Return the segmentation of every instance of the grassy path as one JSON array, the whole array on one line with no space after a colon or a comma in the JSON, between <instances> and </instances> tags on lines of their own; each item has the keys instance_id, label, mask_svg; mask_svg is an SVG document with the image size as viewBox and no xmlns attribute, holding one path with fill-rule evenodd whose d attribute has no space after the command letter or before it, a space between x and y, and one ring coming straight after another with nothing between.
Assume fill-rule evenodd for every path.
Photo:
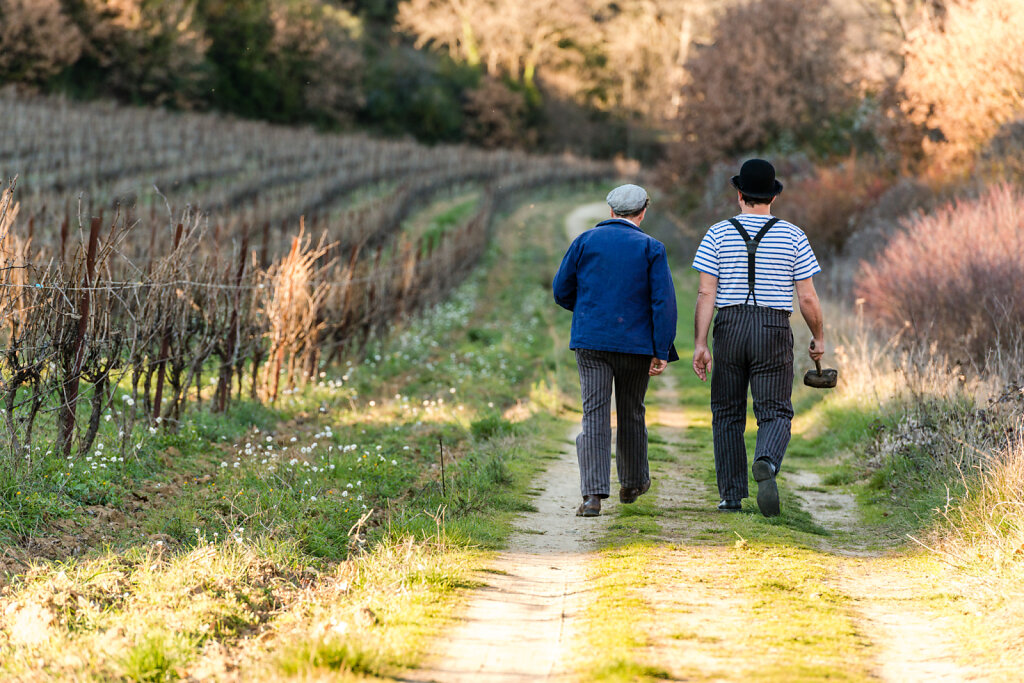
<instances>
[{"instance_id":1,"label":"grassy path","mask_svg":"<svg viewBox=\"0 0 1024 683\"><path fill-rule=\"evenodd\" d=\"M800 491L805 474L795 470L780 479L785 514L774 521L762 518L748 499L741 514L717 514L707 410L681 367L650 400L657 483L654 499L632 509L622 509L611 527L610 544L593 570L604 624L594 629L596 637L605 637L583 680L806 681L823 680L954 681L987 679L959 660L951 622L957 613L956 599L943 590L940 569L931 557L879 549L870 527L858 527L856 517L843 525L848 531L828 531L829 519L813 517L802 497L829 496L822 490Z\"/></svg>"},{"instance_id":2,"label":"grassy path","mask_svg":"<svg viewBox=\"0 0 1024 683\"><path fill-rule=\"evenodd\" d=\"M555 457L541 478L542 486L536 496L536 510L522 515L517 524L518 530L509 541L509 550L498 555L478 576L483 586L471 593L456 626L442 638L443 649L422 669L402 679L409 681L439 681L461 683L496 681L522 682L559 679L570 669L569 654L573 651L586 587L586 567L609 518L595 522L578 518L572 512L579 489L574 448L568 447Z\"/></svg>"},{"instance_id":3,"label":"grassy path","mask_svg":"<svg viewBox=\"0 0 1024 683\"><path fill-rule=\"evenodd\" d=\"M553 456L535 491L536 509L520 517L508 551L499 554L478 576L482 586L469 594L456 626L439 639L440 651L420 669L402 678L406 681L466 683L487 682L522 682L569 679L573 668L572 654L582 646L580 622L584 620L587 587L587 568L595 559L599 541L607 531L609 516L593 519L577 518L573 512L579 496L579 478L574 440L579 431L578 424L569 430L564 446ZM606 205L601 203L579 206L565 218L565 233L570 240L607 213Z\"/></svg>"},{"instance_id":4,"label":"grassy path","mask_svg":"<svg viewBox=\"0 0 1024 683\"><path fill-rule=\"evenodd\" d=\"M813 419L798 420L791 452L780 480L784 514L772 520L762 518L749 498L740 514L717 513L707 387L694 378L685 360L652 383L648 401L654 486L635 506L606 505L599 520L577 520L570 512L578 497L575 455L567 448L543 477L539 508L517 524L531 531L512 538L509 552L497 557L482 588L472 592L460 626L443 637L443 654L407 681L471 681L579 680L584 681L797 681L840 680L933 681L1000 680L970 667L954 634L962 610L936 560L891 541L889 527L862 512L843 477L831 476L841 454L829 452ZM580 224L602 218L602 204L587 204L569 214L568 235L578 234ZM682 328L692 306L693 276L677 271ZM794 398L800 410L811 416L820 397L800 388ZM687 359L686 333L682 333L680 354ZM748 433L752 439L755 426L751 416Z\"/></svg>"}]
</instances>

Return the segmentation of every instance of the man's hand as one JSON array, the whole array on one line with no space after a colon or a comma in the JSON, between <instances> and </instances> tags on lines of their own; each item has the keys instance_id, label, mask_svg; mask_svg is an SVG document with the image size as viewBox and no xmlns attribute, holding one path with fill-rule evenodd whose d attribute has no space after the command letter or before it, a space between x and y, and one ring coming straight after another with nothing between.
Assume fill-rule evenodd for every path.
<instances>
[{"instance_id":1,"label":"man's hand","mask_svg":"<svg viewBox=\"0 0 1024 683\"><path fill-rule=\"evenodd\" d=\"M649 372L649 376L656 376L661 374L668 366L668 361L660 359L656 357L652 357Z\"/></svg>"},{"instance_id":2,"label":"man's hand","mask_svg":"<svg viewBox=\"0 0 1024 683\"><path fill-rule=\"evenodd\" d=\"M706 345L698 345L695 349L693 360L693 369L696 374L702 381L706 381L708 373L711 369L712 363L712 356L710 351Z\"/></svg>"},{"instance_id":3,"label":"man's hand","mask_svg":"<svg viewBox=\"0 0 1024 683\"><path fill-rule=\"evenodd\" d=\"M809 346L809 355L812 361L819 361L823 356L825 352L825 345L823 340L819 339L812 339Z\"/></svg>"}]
</instances>

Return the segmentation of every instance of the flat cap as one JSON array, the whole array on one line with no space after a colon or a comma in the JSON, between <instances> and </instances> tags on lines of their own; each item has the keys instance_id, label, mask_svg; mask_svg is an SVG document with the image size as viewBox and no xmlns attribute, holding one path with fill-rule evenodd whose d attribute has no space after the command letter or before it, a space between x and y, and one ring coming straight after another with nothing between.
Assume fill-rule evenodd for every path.
<instances>
[{"instance_id":1,"label":"flat cap","mask_svg":"<svg viewBox=\"0 0 1024 683\"><path fill-rule=\"evenodd\" d=\"M608 204L615 213L619 215L628 215L637 213L646 207L648 203L648 195L645 189L639 186L632 184L626 184L615 188L607 195L606 200Z\"/></svg>"}]
</instances>

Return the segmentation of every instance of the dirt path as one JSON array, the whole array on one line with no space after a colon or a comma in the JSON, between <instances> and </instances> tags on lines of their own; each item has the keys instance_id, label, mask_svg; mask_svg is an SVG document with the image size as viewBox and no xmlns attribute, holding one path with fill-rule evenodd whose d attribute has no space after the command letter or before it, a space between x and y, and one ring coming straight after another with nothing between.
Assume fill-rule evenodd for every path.
<instances>
[{"instance_id":1,"label":"dirt path","mask_svg":"<svg viewBox=\"0 0 1024 683\"><path fill-rule=\"evenodd\" d=\"M579 206L567 215L565 221L565 230L570 242L586 230L603 220L609 218L609 208L606 202L596 202Z\"/></svg>"},{"instance_id":2,"label":"dirt path","mask_svg":"<svg viewBox=\"0 0 1024 683\"><path fill-rule=\"evenodd\" d=\"M954 636L950 617L926 606L929 594L935 591L935 575L911 569L897 557L888 557L876 550L870 550L858 528L862 520L853 494L837 491L823 492L821 475L807 471L789 471L784 474L784 479L797 487L797 495L816 523L837 534L837 540L826 544L827 550L843 558L837 564L836 587L849 598L858 628L871 643L875 674L883 681L964 681L987 680L983 674L958 661L959 647Z\"/></svg>"},{"instance_id":3,"label":"dirt path","mask_svg":"<svg viewBox=\"0 0 1024 683\"><path fill-rule=\"evenodd\" d=\"M402 678L406 681L450 683L475 682L484 683L570 680L569 657L575 647L573 642L586 592L586 568L609 519L606 513L597 518L577 518L574 513L579 497L579 476L574 447L569 447L542 476L543 490L536 500L536 511L524 515L517 525L522 530L511 537L510 550L497 556L489 570L477 576L487 587L472 591L457 627L443 638L444 651L420 670ZM578 429L569 434L574 439Z\"/></svg>"},{"instance_id":4,"label":"dirt path","mask_svg":"<svg viewBox=\"0 0 1024 683\"><path fill-rule=\"evenodd\" d=\"M806 471L792 471L785 474L786 479L799 487L797 493L805 508L819 525L838 534L840 541L827 543L828 550L843 558L837 565L836 587L847 595L859 629L871 643L875 673L882 681L965 681L988 680L982 673L958 661L959 646L954 636L950 617L926 606L930 594L936 590L934 574L914 570L899 559L868 548L862 533L858 533L860 515L853 494L838 491L826 492L821 491L822 479L818 474Z\"/></svg>"},{"instance_id":5,"label":"dirt path","mask_svg":"<svg viewBox=\"0 0 1024 683\"><path fill-rule=\"evenodd\" d=\"M684 458L679 458L670 463L655 464L654 469L658 482L654 493L658 508L666 513L659 521L663 538L675 543L686 542L697 542L712 529L721 530L717 517L708 518L709 503L716 502L715 494L698 478L695 467ZM685 434L686 415L680 404L678 381L674 373L679 371L676 367L651 383L648 396L648 424L651 432L674 454L689 451L693 445Z\"/></svg>"},{"instance_id":6,"label":"dirt path","mask_svg":"<svg viewBox=\"0 0 1024 683\"><path fill-rule=\"evenodd\" d=\"M962 649L953 635L952 617L939 609L931 609L926 605L929 599L945 600L934 594L941 589L935 585L935 574L909 570L894 559L846 559L840 568L839 587L851 598L858 625L872 644L876 675L883 681L899 682L910 681L945 682L990 680L986 674L961 661Z\"/></svg>"},{"instance_id":7,"label":"dirt path","mask_svg":"<svg viewBox=\"0 0 1024 683\"><path fill-rule=\"evenodd\" d=\"M814 519L819 525L831 532L839 532L845 534L855 534L861 521L856 501L852 494L835 490L827 491L823 489L823 479L818 473L802 470L782 469L779 479L789 482L796 490L797 497L801 500L802 506Z\"/></svg>"},{"instance_id":8,"label":"dirt path","mask_svg":"<svg viewBox=\"0 0 1024 683\"><path fill-rule=\"evenodd\" d=\"M523 515L516 525L521 530L511 537L508 551L498 555L489 569L476 577L486 586L471 592L457 626L442 639L443 650L428 661L424 667L403 677L401 681L451 683L502 683L573 680L571 657L578 647L579 618L586 602L588 565L600 539L605 532L615 500L606 501L600 518L577 518L574 513L580 499L578 466L574 446L569 446L541 477L542 492L536 498L536 511ZM606 203L581 205L565 217L565 233L570 241L608 214ZM574 442L578 427L567 436Z\"/></svg>"}]
</instances>

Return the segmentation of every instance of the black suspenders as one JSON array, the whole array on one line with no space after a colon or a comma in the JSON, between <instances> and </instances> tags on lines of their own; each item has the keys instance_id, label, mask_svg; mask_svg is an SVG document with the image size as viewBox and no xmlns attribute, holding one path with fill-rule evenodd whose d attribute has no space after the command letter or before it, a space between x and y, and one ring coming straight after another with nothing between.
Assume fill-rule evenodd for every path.
<instances>
[{"instance_id":1,"label":"black suspenders","mask_svg":"<svg viewBox=\"0 0 1024 683\"><path fill-rule=\"evenodd\" d=\"M729 220L739 233L746 246L748 262L748 294L745 300L745 305L753 297L754 305L757 305L755 290L755 271L756 259L755 255L761 240L765 235L779 220L777 217L771 217L759 231L753 239L749 238L747 232L739 221L734 218L730 218Z\"/></svg>"}]
</instances>

